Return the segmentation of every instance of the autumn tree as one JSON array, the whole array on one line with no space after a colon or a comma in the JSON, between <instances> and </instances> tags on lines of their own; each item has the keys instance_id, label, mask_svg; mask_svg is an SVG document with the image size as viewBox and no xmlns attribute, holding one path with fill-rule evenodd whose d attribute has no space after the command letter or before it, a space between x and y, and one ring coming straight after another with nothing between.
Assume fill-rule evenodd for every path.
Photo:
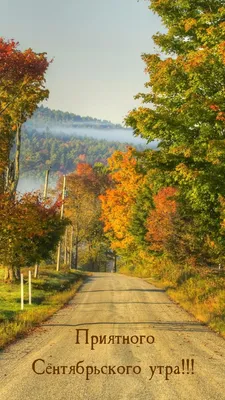
<instances>
[{"instance_id":1,"label":"autumn tree","mask_svg":"<svg viewBox=\"0 0 225 400\"><path fill-rule=\"evenodd\" d=\"M175 215L176 215L177 207L175 196L177 190L171 187L167 187L160 190L153 198L154 203L155 207L150 212L146 222L147 233L146 234L146 239L149 243L150 249L160 252L164 252L167 248L167 244L170 238L174 233L173 229L174 223L173 223Z\"/></svg>"},{"instance_id":2,"label":"autumn tree","mask_svg":"<svg viewBox=\"0 0 225 400\"><path fill-rule=\"evenodd\" d=\"M0 223L0 264L5 265L5 280L13 280L19 278L20 268L33 265L35 263L47 258L51 251L54 251L60 238L64 233L66 224L68 223L66 219L61 220L59 210L61 204L57 201L53 204L43 204L38 194L32 193L28 193L20 197L13 198L8 194L0 195L0 212L1 216Z\"/></svg>"},{"instance_id":3,"label":"autumn tree","mask_svg":"<svg viewBox=\"0 0 225 400\"><path fill-rule=\"evenodd\" d=\"M93 264L93 269L99 260L100 253L104 252L104 241L102 225L100 221L100 202L98 197L106 184L107 180L106 172L104 166L99 164L94 167L86 163L79 163L75 171L67 176L67 197L65 203L65 215L70 219L73 229L73 244L75 248L75 254L74 267L78 268L79 252L79 247L85 248L86 260Z\"/></svg>"},{"instance_id":4,"label":"autumn tree","mask_svg":"<svg viewBox=\"0 0 225 400\"><path fill-rule=\"evenodd\" d=\"M7 191L11 193L15 193L17 187L19 176L20 151L21 143L21 129L22 125L33 113L39 103L48 97L49 92L45 88L45 80L44 76L49 64L45 53L35 53L31 48L24 51L18 49L19 44L12 40L6 41L0 37L0 127L1 131L0 174L1 179L0 186L0 192ZM10 162L10 150L15 143L15 158Z\"/></svg>"},{"instance_id":5,"label":"autumn tree","mask_svg":"<svg viewBox=\"0 0 225 400\"><path fill-rule=\"evenodd\" d=\"M112 181L112 187L108 188L100 197L102 210L102 215L101 217L104 224L104 230L110 241L112 250L125 257L132 257L137 249L137 244L131 229L131 223L133 219L134 207L136 203L136 197L141 186L143 178L142 174L137 172L136 167L135 149L129 147L126 152L116 151L108 161L109 165L109 170Z\"/></svg>"},{"instance_id":6,"label":"autumn tree","mask_svg":"<svg viewBox=\"0 0 225 400\"><path fill-rule=\"evenodd\" d=\"M221 234L220 196L224 197L225 187L224 183L225 171L225 61L225 26L224 21L225 11L224 2L217 0L178 0L174 1L162 0L152 0L149 7L160 16L166 29L166 33L157 33L153 38L161 54L143 54L142 58L146 65L146 73L150 76L146 85L147 93L139 93L136 97L142 99L143 105L137 109L131 111L126 119L126 124L134 128L135 134L149 140L159 140L159 148L149 161L149 169L158 168L160 180L164 174L164 181L161 187L166 186L171 186L179 189L178 201L182 210L182 222L187 221L198 246L198 252L207 247L210 252L210 243L214 243L214 249L224 240Z\"/></svg>"}]
</instances>

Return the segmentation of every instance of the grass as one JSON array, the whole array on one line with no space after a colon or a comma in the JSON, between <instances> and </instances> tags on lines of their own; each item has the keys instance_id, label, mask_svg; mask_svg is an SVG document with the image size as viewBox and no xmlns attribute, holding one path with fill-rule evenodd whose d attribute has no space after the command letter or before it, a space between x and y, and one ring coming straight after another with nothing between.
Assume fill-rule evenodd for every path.
<instances>
[{"instance_id":1,"label":"grass","mask_svg":"<svg viewBox=\"0 0 225 400\"><path fill-rule=\"evenodd\" d=\"M167 260L162 258L157 260L153 258L144 264L146 266L138 266L132 271L127 268L121 268L120 272L127 274L144 278L148 282L153 284L166 290L170 298L179 304L187 311L193 315L196 319L204 323L225 338L225 271L217 271L207 268L194 268L187 266L176 265Z\"/></svg>"},{"instance_id":2,"label":"grass","mask_svg":"<svg viewBox=\"0 0 225 400\"><path fill-rule=\"evenodd\" d=\"M3 279L4 271L0 268L0 349L2 349L8 344L25 335L36 326L47 319L64 305L73 297L87 275L80 271L67 271L63 269L59 272L54 271L52 266L41 268L39 279L32 279L32 304L28 305L28 272L25 268L23 272L24 274L24 310L21 310L20 287L20 283L4 283Z\"/></svg>"},{"instance_id":3,"label":"grass","mask_svg":"<svg viewBox=\"0 0 225 400\"><path fill-rule=\"evenodd\" d=\"M205 271L200 271L182 283L182 284L168 290L169 296L181 305L186 310L190 312L200 321L205 323L215 331L225 337L225 276L222 274L218 275L209 270Z\"/></svg>"}]
</instances>

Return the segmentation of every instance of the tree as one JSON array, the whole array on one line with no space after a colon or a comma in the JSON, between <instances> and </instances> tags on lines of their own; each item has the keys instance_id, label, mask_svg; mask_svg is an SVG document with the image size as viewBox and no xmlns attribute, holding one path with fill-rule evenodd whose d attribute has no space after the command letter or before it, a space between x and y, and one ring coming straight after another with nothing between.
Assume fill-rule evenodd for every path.
<instances>
[{"instance_id":1,"label":"tree","mask_svg":"<svg viewBox=\"0 0 225 400\"><path fill-rule=\"evenodd\" d=\"M195 243L198 244L198 253L203 255L202 250L209 254L212 250L210 243L214 242L216 248L221 248L221 244L224 240L221 233L220 196L224 197L225 193L224 179L225 175L225 72L225 26L224 21L225 9L223 0L178 0L174 1L162 0L152 0L150 8L160 16L167 30L164 34L157 33L154 37L155 44L159 47L161 54L143 54L142 58L146 64L146 71L149 75L149 80L145 85L149 93L139 93L136 97L142 99L143 106L130 112L126 119L127 125L133 127L136 135L140 135L149 141L159 139L159 151L150 157L149 168L157 168L159 173L158 183L161 179L161 187L170 186L179 189L178 202L182 217L181 226L188 221L192 233L191 237L195 236ZM187 253L194 246L191 238ZM162 185L162 173L165 179ZM194 245L196 254L197 249Z\"/></svg>"},{"instance_id":2,"label":"tree","mask_svg":"<svg viewBox=\"0 0 225 400\"><path fill-rule=\"evenodd\" d=\"M135 239L131 231L130 227L133 216L133 210L138 192L143 181L143 174L136 172L136 159L134 155L135 151L131 146L126 152L115 152L109 160L109 170L112 181L112 187L108 188L100 197L102 208L102 214L101 218L104 224L104 230L111 243L111 248L124 256L131 256L136 248L136 244Z\"/></svg>"},{"instance_id":3,"label":"tree","mask_svg":"<svg viewBox=\"0 0 225 400\"><path fill-rule=\"evenodd\" d=\"M100 216L100 203L98 196L101 191L101 180L105 182L104 178L98 179L98 173L90 164L84 163L79 163L75 171L67 176L67 197L65 207L65 214L71 221L73 228L73 234L75 250L75 256L74 265L76 269L78 266L79 254L79 245L83 247L88 246L89 256L93 263L97 261L99 253L103 251L101 246L96 246L96 239L99 245L102 240L102 225L99 220ZM100 166L97 167L101 170Z\"/></svg>"},{"instance_id":4,"label":"tree","mask_svg":"<svg viewBox=\"0 0 225 400\"><path fill-rule=\"evenodd\" d=\"M13 194L16 190L19 177L20 150L21 144L21 129L22 125L33 113L39 102L47 98L49 93L44 87L45 81L44 75L49 65L49 61L47 60L46 53L35 53L31 48L24 51L18 49L18 45L14 40L6 41L0 38L0 114L1 141L3 145L0 155L0 167L1 185L0 192L7 191ZM14 161L10 162L10 151L15 141L16 148ZM5 171L8 166L6 178Z\"/></svg>"},{"instance_id":5,"label":"tree","mask_svg":"<svg viewBox=\"0 0 225 400\"><path fill-rule=\"evenodd\" d=\"M7 194L0 196L0 211L1 215L0 224L0 263L6 266L5 280L11 280L18 279L20 268L32 265L47 257L51 251L55 249L61 236L63 235L67 223L67 219L61 220L59 212L60 203L57 201L53 204L43 204L38 194L28 193L23 196L13 199Z\"/></svg>"},{"instance_id":6,"label":"tree","mask_svg":"<svg viewBox=\"0 0 225 400\"><path fill-rule=\"evenodd\" d=\"M153 195L153 200L155 205L155 209L151 210L147 219L146 227L147 229L146 238L150 245L150 249L155 251L162 252L166 250L168 241L174 233L173 230L174 225L173 220L176 214L177 208L175 197L177 190L171 187L161 189L154 197Z\"/></svg>"}]
</instances>

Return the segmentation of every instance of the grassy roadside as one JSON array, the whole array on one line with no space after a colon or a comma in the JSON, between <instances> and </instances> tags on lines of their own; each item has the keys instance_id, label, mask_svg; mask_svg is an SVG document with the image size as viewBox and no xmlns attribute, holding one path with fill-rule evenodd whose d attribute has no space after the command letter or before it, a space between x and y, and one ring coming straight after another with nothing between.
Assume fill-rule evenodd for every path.
<instances>
[{"instance_id":1,"label":"grassy roadside","mask_svg":"<svg viewBox=\"0 0 225 400\"><path fill-rule=\"evenodd\" d=\"M154 264L146 265L144 269L139 267L131 271L127 268L121 268L119 272L143 278L148 282L158 287L165 289L170 298L180 305L184 309L194 316L198 320L204 323L225 338L225 271L216 271L205 268L194 269L189 267L183 267L172 264L165 260L160 260L160 264Z\"/></svg>"},{"instance_id":2,"label":"grassy roadside","mask_svg":"<svg viewBox=\"0 0 225 400\"><path fill-rule=\"evenodd\" d=\"M51 265L50 267L41 268L39 279L32 280L32 305L28 305L28 282L27 278L28 270L24 269L25 284L24 287L24 310L20 311L20 284L7 284L3 282L3 269L0 269L0 349L2 349L8 344L18 338L23 336L36 326L47 319L66 304L75 294L88 274L77 271L67 271L62 269L60 272L56 272Z\"/></svg>"}]
</instances>

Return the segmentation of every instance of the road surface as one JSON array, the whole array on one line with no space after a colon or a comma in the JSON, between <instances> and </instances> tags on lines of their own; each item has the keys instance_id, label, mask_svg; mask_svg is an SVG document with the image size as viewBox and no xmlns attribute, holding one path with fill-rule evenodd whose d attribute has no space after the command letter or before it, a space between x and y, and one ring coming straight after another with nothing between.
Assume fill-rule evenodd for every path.
<instances>
[{"instance_id":1,"label":"road surface","mask_svg":"<svg viewBox=\"0 0 225 400\"><path fill-rule=\"evenodd\" d=\"M191 400L225 400L225 341L220 337L198 322L168 298L164 291L155 287L140 279L110 273L104 274L98 273L89 278L66 308L61 310L27 337L8 347L0 356L0 399L15 400L136 400ZM88 334L88 343L86 343L86 334Z\"/></svg>"}]
</instances>

